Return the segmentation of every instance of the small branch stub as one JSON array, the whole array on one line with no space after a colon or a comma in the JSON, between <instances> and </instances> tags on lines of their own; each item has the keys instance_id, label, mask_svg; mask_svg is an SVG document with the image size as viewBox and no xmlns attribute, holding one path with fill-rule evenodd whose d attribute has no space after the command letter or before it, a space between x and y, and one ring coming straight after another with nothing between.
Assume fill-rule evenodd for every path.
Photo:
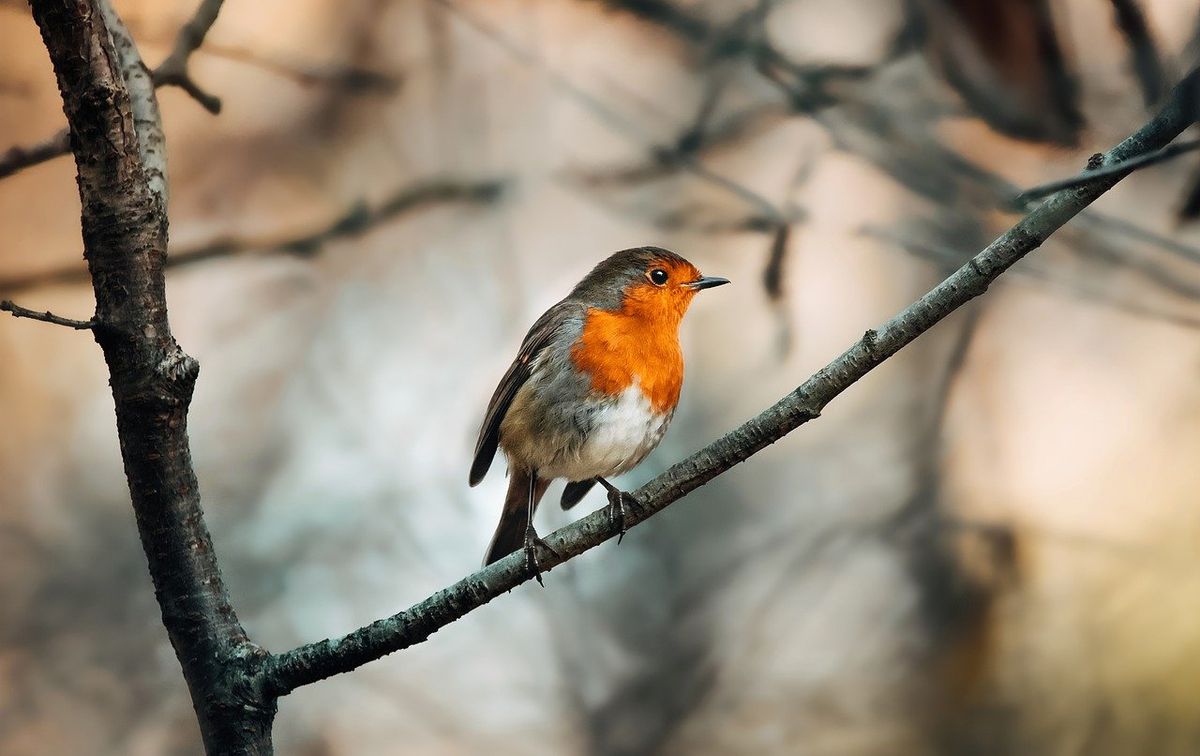
<instances>
[{"instance_id":1,"label":"small branch stub","mask_svg":"<svg viewBox=\"0 0 1200 756\"><path fill-rule=\"evenodd\" d=\"M90 330L96 327L95 319L84 321L67 318L55 315L48 311L37 311L22 307L8 300L2 300L0 304L0 311L7 311L15 317L36 320L77 330Z\"/></svg>"},{"instance_id":2,"label":"small branch stub","mask_svg":"<svg viewBox=\"0 0 1200 756\"><path fill-rule=\"evenodd\" d=\"M874 358L877 357L876 349L877 347L878 335L874 328L866 330L862 338L862 343L868 354Z\"/></svg>"}]
</instances>

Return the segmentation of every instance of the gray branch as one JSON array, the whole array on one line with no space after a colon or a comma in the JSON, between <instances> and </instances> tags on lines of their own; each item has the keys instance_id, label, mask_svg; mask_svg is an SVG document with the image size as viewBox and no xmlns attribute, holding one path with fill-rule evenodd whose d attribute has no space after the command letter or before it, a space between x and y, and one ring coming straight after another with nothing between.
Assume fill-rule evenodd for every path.
<instances>
[{"instance_id":1,"label":"gray branch","mask_svg":"<svg viewBox=\"0 0 1200 756\"><path fill-rule=\"evenodd\" d=\"M958 308L982 294L994 280L1124 177L1122 173L1098 178L1076 189L1056 193L921 298L876 329L868 330L859 341L773 406L638 489L625 525L634 526L818 416L827 404L876 367ZM521 553L515 553L457 582L404 611L372 623L339 638L325 640L269 657L261 671L259 684L272 695L283 695L297 688L354 669L366 663L426 640L431 634L535 576ZM1103 165L1115 165L1164 147L1194 122L1200 93L1200 71L1192 71L1174 90L1158 116L1103 156ZM543 571L556 566L619 534L607 511L602 509L549 535L546 540L556 553L539 560Z\"/></svg>"}]
</instances>

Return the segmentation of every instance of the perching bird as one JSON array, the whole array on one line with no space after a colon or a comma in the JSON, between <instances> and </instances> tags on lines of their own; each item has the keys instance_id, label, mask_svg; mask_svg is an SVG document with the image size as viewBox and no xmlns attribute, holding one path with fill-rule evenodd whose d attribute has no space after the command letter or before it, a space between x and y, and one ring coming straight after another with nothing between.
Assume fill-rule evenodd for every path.
<instances>
[{"instance_id":1,"label":"perching bird","mask_svg":"<svg viewBox=\"0 0 1200 756\"><path fill-rule=\"evenodd\" d=\"M501 518L483 562L486 566L523 546L531 569L538 574L537 548L550 549L534 530L533 515L550 482L560 477L568 481L560 503L565 510L575 505L596 482L607 489L612 512L624 533L625 494L605 479L634 468L656 447L669 425L679 398L684 371L678 335L679 323L697 291L728 283L728 279L702 276L697 268L675 253L655 246L621 250L600 263L561 301L550 308L534 323L491 399L479 434L469 479L473 487L484 478L499 446L507 456L510 480Z\"/></svg>"}]
</instances>

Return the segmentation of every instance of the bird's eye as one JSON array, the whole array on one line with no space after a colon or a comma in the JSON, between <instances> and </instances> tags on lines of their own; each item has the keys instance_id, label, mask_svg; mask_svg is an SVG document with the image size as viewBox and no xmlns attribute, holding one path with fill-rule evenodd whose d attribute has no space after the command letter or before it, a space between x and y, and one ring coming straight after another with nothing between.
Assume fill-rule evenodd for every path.
<instances>
[{"instance_id":1,"label":"bird's eye","mask_svg":"<svg viewBox=\"0 0 1200 756\"><path fill-rule=\"evenodd\" d=\"M657 268L650 271L649 278L652 283L657 286L661 286L665 285L668 279L668 273L664 270L660 268Z\"/></svg>"}]
</instances>

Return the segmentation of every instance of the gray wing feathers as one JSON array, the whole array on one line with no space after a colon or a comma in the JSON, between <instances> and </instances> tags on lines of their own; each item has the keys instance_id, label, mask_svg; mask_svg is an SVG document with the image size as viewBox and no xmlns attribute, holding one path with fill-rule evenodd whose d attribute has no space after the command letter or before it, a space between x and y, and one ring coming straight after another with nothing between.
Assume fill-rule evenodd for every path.
<instances>
[{"instance_id":1,"label":"gray wing feathers","mask_svg":"<svg viewBox=\"0 0 1200 756\"><path fill-rule=\"evenodd\" d=\"M487 473L498 447L501 424L519 389L528 380L539 353L554 341L555 337L567 324L578 325L581 321L584 309L577 301L564 300L550 308L536 321L527 334L515 359L502 378L490 401L479 433L469 477L470 486L477 485Z\"/></svg>"}]
</instances>

